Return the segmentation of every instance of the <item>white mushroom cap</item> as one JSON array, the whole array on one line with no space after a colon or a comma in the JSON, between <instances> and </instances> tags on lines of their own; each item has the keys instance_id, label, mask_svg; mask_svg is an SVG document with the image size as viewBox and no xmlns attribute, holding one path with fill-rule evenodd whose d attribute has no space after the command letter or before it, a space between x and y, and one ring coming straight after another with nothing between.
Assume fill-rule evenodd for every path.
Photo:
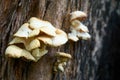
<instances>
[{"instance_id":1,"label":"white mushroom cap","mask_svg":"<svg viewBox=\"0 0 120 80\"><path fill-rule=\"evenodd\" d=\"M86 19L87 15L87 14L82 11L75 11L71 13L70 14L70 21L76 20L80 20L81 21Z\"/></svg>"},{"instance_id":2,"label":"white mushroom cap","mask_svg":"<svg viewBox=\"0 0 120 80\"><path fill-rule=\"evenodd\" d=\"M29 33L28 37L33 37L39 35L40 31L39 29L35 29L33 30Z\"/></svg>"},{"instance_id":3,"label":"white mushroom cap","mask_svg":"<svg viewBox=\"0 0 120 80\"><path fill-rule=\"evenodd\" d=\"M39 36L38 38L39 40L45 42L43 43L47 44L51 46L55 46L54 47L60 46L64 44L68 41L67 34L63 31L59 29L57 29L56 32L56 36L52 37L46 36Z\"/></svg>"},{"instance_id":4,"label":"white mushroom cap","mask_svg":"<svg viewBox=\"0 0 120 80\"><path fill-rule=\"evenodd\" d=\"M82 33L78 32L77 36L80 38L84 39L82 40L87 40L91 38L91 37L89 33Z\"/></svg>"},{"instance_id":5,"label":"white mushroom cap","mask_svg":"<svg viewBox=\"0 0 120 80\"><path fill-rule=\"evenodd\" d=\"M29 24L28 23L24 23L14 35L15 36L19 37L23 37L28 38L29 33L32 31L29 27Z\"/></svg>"},{"instance_id":6,"label":"white mushroom cap","mask_svg":"<svg viewBox=\"0 0 120 80\"><path fill-rule=\"evenodd\" d=\"M50 35L51 36L55 36L56 35L55 31L56 29L50 22L41 20L37 18L33 17L32 18L31 17L29 21L30 25L30 28L35 29L39 29L40 31L45 33L46 34Z\"/></svg>"},{"instance_id":7,"label":"white mushroom cap","mask_svg":"<svg viewBox=\"0 0 120 80\"><path fill-rule=\"evenodd\" d=\"M58 52L57 51L56 56L60 57L69 58L71 59L72 57L70 54L62 52Z\"/></svg>"},{"instance_id":8,"label":"white mushroom cap","mask_svg":"<svg viewBox=\"0 0 120 80\"><path fill-rule=\"evenodd\" d=\"M60 46L64 44L68 41L67 34L63 31L59 29L57 29L56 32L57 35L53 38L52 37L53 45L54 46Z\"/></svg>"},{"instance_id":9,"label":"white mushroom cap","mask_svg":"<svg viewBox=\"0 0 120 80\"><path fill-rule=\"evenodd\" d=\"M42 27L41 26L40 31L50 36L56 36L55 30L56 32L56 30L50 27L46 26L44 27Z\"/></svg>"},{"instance_id":10,"label":"white mushroom cap","mask_svg":"<svg viewBox=\"0 0 120 80\"><path fill-rule=\"evenodd\" d=\"M68 34L68 39L73 40L71 41L77 42L79 39L77 36L71 33Z\"/></svg>"},{"instance_id":11,"label":"white mushroom cap","mask_svg":"<svg viewBox=\"0 0 120 80\"><path fill-rule=\"evenodd\" d=\"M29 18L31 19L28 21L30 25L30 28L35 29L39 29L45 25L43 23L45 22L35 17L31 17L33 18Z\"/></svg>"},{"instance_id":12,"label":"white mushroom cap","mask_svg":"<svg viewBox=\"0 0 120 80\"><path fill-rule=\"evenodd\" d=\"M58 64L58 70L61 70L59 71L64 72L64 68L62 63Z\"/></svg>"},{"instance_id":13,"label":"white mushroom cap","mask_svg":"<svg viewBox=\"0 0 120 80\"><path fill-rule=\"evenodd\" d=\"M8 44L12 44L23 43L26 49L30 51L33 49L40 47L40 41L38 39L30 38L27 39L23 38L16 37Z\"/></svg>"},{"instance_id":14,"label":"white mushroom cap","mask_svg":"<svg viewBox=\"0 0 120 80\"><path fill-rule=\"evenodd\" d=\"M52 37L46 36L47 35L44 35L40 36L37 38L45 44L48 45L52 45L53 41L52 43Z\"/></svg>"},{"instance_id":15,"label":"white mushroom cap","mask_svg":"<svg viewBox=\"0 0 120 80\"><path fill-rule=\"evenodd\" d=\"M35 49L32 51L32 55L35 57L36 61L37 61L49 51L44 48L41 49L37 48Z\"/></svg>"},{"instance_id":16,"label":"white mushroom cap","mask_svg":"<svg viewBox=\"0 0 120 80\"><path fill-rule=\"evenodd\" d=\"M86 27L88 26L83 25L79 20L75 20L70 23L74 26L71 27L74 28L76 30L83 32L89 32L88 28Z\"/></svg>"},{"instance_id":17,"label":"white mushroom cap","mask_svg":"<svg viewBox=\"0 0 120 80\"><path fill-rule=\"evenodd\" d=\"M14 45L9 45L11 46L8 46L5 52L5 55L9 57L16 58L24 57L25 58L29 60L35 61L35 59L31 54L31 53L24 49L22 49Z\"/></svg>"},{"instance_id":18,"label":"white mushroom cap","mask_svg":"<svg viewBox=\"0 0 120 80\"><path fill-rule=\"evenodd\" d=\"M33 39L35 40L31 40L25 43L24 43L27 50L31 51L32 50L36 48L40 47L40 41L37 39ZM27 40L26 39L26 41L27 41Z\"/></svg>"},{"instance_id":19,"label":"white mushroom cap","mask_svg":"<svg viewBox=\"0 0 120 80\"><path fill-rule=\"evenodd\" d=\"M22 43L24 44L25 43L25 39L23 38L16 37L14 38L13 39L10 43L9 41L9 45L13 44Z\"/></svg>"}]
</instances>

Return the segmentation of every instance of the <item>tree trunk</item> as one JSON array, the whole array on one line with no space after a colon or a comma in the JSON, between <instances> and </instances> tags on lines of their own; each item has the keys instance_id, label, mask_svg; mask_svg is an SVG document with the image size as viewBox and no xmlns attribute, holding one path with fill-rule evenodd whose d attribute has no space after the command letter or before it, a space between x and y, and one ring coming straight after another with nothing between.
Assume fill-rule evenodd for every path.
<instances>
[{"instance_id":1,"label":"tree trunk","mask_svg":"<svg viewBox=\"0 0 120 80\"><path fill-rule=\"evenodd\" d=\"M119 48L120 42L120 36L119 38L120 30L120 1L118 0L25 0L0 0L0 80L113 80L114 77L118 77L117 76L113 74L117 71L120 73L117 69L119 69L118 64L120 64L120 63L116 62L119 60L120 52ZM64 46L56 48L49 48L49 53L47 54L37 62L27 62L20 59L6 58L4 54L6 53L4 53L9 41L11 41L13 37L12 35L16 32L21 25L29 20L30 17L37 17L44 20L50 21L55 27L60 28L68 33L69 29L69 25L67 16L71 11L81 10L87 13L88 17L86 21L84 22L88 27L90 31L90 33L92 37L89 41L80 40L76 43L68 41ZM56 51L63 51L71 54L73 58L67 64L67 68L66 66L65 72L61 73L62 72L53 73L53 65L55 60L54 55Z\"/></svg>"}]
</instances>

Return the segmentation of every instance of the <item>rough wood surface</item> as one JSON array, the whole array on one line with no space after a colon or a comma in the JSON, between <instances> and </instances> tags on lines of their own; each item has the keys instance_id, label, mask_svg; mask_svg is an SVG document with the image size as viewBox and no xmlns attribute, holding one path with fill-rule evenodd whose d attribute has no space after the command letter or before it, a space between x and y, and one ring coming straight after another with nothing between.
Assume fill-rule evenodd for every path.
<instances>
[{"instance_id":1,"label":"rough wood surface","mask_svg":"<svg viewBox=\"0 0 120 80\"><path fill-rule=\"evenodd\" d=\"M118 64L115 59L112 59L113 57L116 58L117 54L119 56L120 51L118 45L120 45L120 43L117 42L120 41L119 33L120 35L120 27L119 29L120 23L120 1L118 0L25 0L0 0L0 80L112 80L115 72L114 72L113 68L117 68L114 65ZM70 42L70 41L63 46L58 48L49 48L49 53L46 55L36 63L32 62L26 62L20 59L5 58L5 57L4 53L8 43L13 37L12 35L17 31L21 24L28 21L29 18L33 16L37 17L44 20L50 21L55 27L63 29L64 31L69 32L69 25L67 15L71 12L77 10L81 10L85 11L88 15L88 19L84 22L88 27L92 36L92 37L89 41L85 41L81 40L76 43ZM67 67L64 73L53 73L52 69L53 67L54 60L54 56L53 56L56 51L62 51L70 53L73 57L73 59L67 63Z\"/></svg>"}]
</instances>

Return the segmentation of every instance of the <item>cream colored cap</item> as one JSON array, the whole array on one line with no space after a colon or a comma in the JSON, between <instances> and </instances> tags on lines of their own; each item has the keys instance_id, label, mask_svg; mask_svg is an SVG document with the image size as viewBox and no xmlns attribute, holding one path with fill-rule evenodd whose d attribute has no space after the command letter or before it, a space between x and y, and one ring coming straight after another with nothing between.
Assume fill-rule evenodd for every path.
<instances>
[{"instance_id":1,"label":"cream colored cap","mask_svg":"<svg viewBox=\"0 0 120 80\"><path fill-rule=\"evenodd\" d=\"M29 24L28 23L24 23L14 35L14 36L19 37L23 37L28 38L29 33L32 31L29 27Z\"/></svg>"},{"instance_id":2,"label":"cream colored cap","mask_svg":"<svg viewBox=\"0 0 120 80\"><path fill-rule=\"evenodd\" d=\"M70 14L70 21L77 20L78 20L82 21L86 19L87 15L87 14L82 11L75 11L71 13Z\"/></svg>"},{"instance_id":3,"label":"cream colored cap","mask_svg":"<svg viewBox=\"0 0 120 80\"><path fill-rule=\"evenodd\" d=\"M29 60L35 61L35 59L31 54L31 53L24 49L22 49L14 45L9 45L11 46L8 46L5 52L5 55L9 57L16 58L24 57L25 58Z\"/></svg>"},{"instance_id":4,"label":"cream colored cap","mask_svg":"<svg viewBox=\"0 0 120 80\"><path fill-rule=\"evenodd\" d=\"M58 52L57 51L56 56L60 57L71 58L73 57L69 54L62 52Z\"/></svg>"},{"instance_id":5,"label":"cream colored cap","mask_svg":"<svg viewBox=\"0 0 120 80\"><path fill-rule=\"evenodd\" d=\"M49 46L54 46L55 47L60 46L64 44L68 41L67 34L63 31L59 29L57 29L56 32L56 36L52 37L46 36L48 35L40 36L39 35L38 39L46 44L51 45Z\"/></svg>"},{"instance_id":6,"label":"cream colored cap","mask_svg":"<svg viewBox=\"0 0 120 80\"><path fill-rule=\"evenodd\" d=\"M55 31L56 29L50 22L41 20L37 18L33 17L32 18L31 17L29 21L30 25L30 28L34 29L38 29L42 32L43 32L48 35L53 36L57 35L56 34Z\"/></svg>"},{"instance_id":7,"label":"cream colored cap","mask_svg":"<svg viewBox=\"0 0 120 80\"><path fill-rule=\"evenodd\" d=\"M32 38L24 39L26 38L15 37L9 44L9 45L14 44L23 43L26 49L30 51L33 49L40 47L40 41L38 39Z\"/></svg>"},{"instance_id":8,"label":"cream colored cap","mask_svg":"<svg viewBox=\"0 0 120 80\"><path fill-rule=\"evenodd\" d=\"M84 32L82 33L78 32L77 36L82 39L85 40L87 40L91 38L90 34L86 32L85 34Z\"/></svg>"}]
</instances>

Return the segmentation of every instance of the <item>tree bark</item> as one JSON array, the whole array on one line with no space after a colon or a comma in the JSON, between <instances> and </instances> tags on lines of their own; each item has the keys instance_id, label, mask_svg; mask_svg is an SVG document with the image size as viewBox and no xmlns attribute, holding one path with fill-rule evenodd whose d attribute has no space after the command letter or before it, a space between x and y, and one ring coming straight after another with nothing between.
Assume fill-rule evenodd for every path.
<instances>
[{"instance_id":1,"label":"tree bark","mask_svg":"<svg viewBox=\"0 0 120 80\"><path fill-rule=\"evenodd\" d=\"M119 36L120 32L120 27L119 29L120 23L120 10L119 12L120 6L120 1L118 0L25 0L0 0L0 80L113 80L114 77L118 77L113 74L116 72L115 68L118 69L117 64L120 64L120 63L116 62L116 59L118 62L119 58L118 57L120 52L119 50L120 40ZM63 30L66 32L69 32L69 24L67 15L71 12L77 10L81 10L87 13L89 18L83 23L89 27L90 33L92 37L89 41L80 40L76 43L70 41L68 42L63 46L57 48L53 48L49 47L49 51L48 54L43 57L37 62L27 62L20 59L16 59L8 58L5 57L5 50L8 44L8 42L12 40L13 36L12 36L18 29L22 24L28 21L30 17L37 17L44 20L50 21L54 26ZM58 72L57 73L53 73L53 65L55 61L54 55L56 51L63 51L71 54L73 58L67 64L67 66L64 73Z\"/></svg>"}]
</instances>

